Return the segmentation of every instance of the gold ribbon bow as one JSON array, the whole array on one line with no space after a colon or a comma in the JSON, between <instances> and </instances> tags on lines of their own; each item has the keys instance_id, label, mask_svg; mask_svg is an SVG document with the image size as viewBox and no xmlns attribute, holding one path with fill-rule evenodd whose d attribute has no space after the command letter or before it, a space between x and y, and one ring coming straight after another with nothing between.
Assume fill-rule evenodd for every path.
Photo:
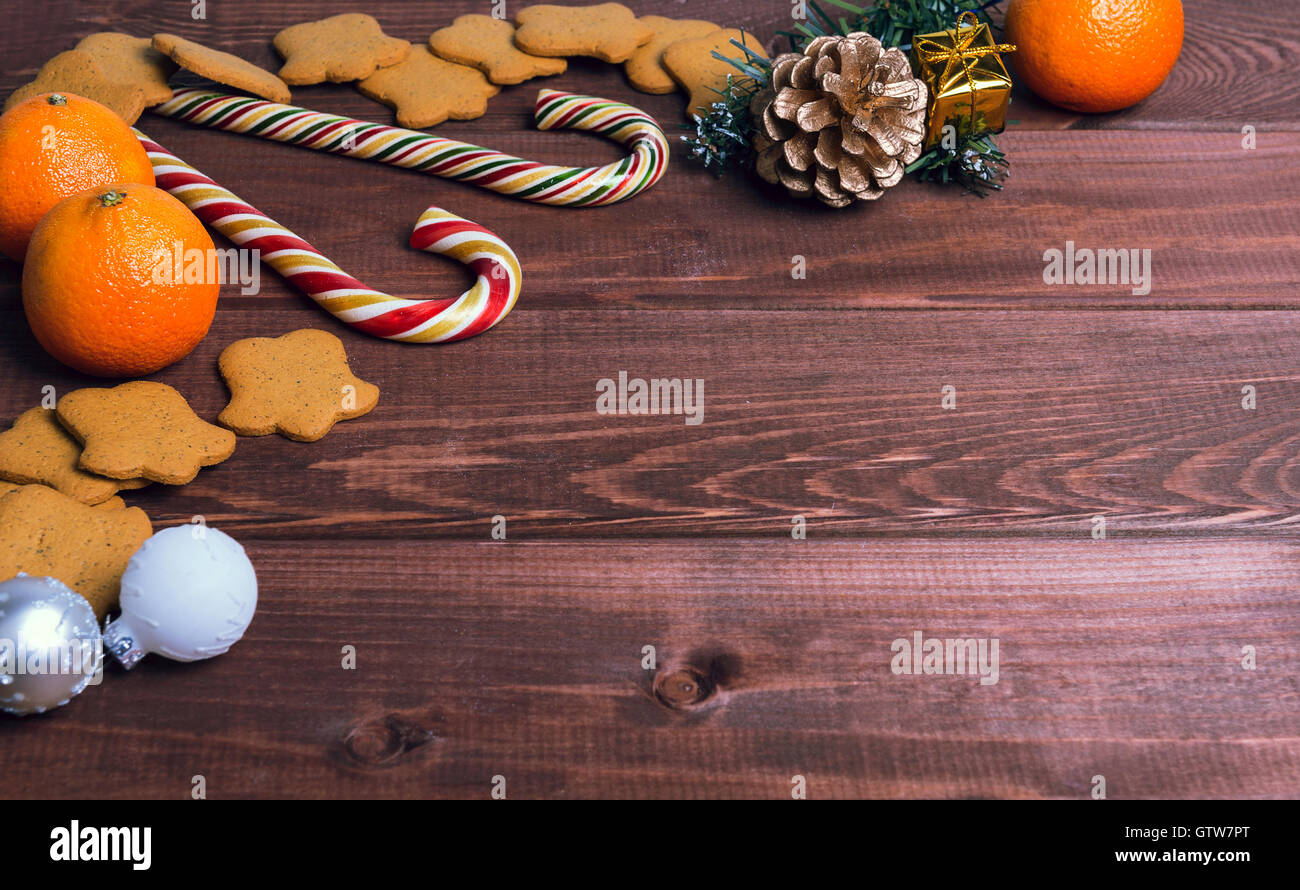
<instances>
[{"instance_id":1,"label":"gold ribbon bow","mask_svg":"<svg viewBox=\"0 0 1300 890\"><path fill-rule=\"evenodd\" d=\"M975 12L967 10L960 14L954 28L945 30L953 43L950 47L921 36L914 38L914 46L918 59L928 64L944 62L945 67L939 81L945 82L959 63L962 68L971 90L971 127L973 132L977 95L978 91L970 68L975 60L991 54L1015 52L1018 47L1008 44L995 44L977 47L972 45L981 23ZM964 30L963 37L963 25L969 25Z\"/></svg>"}]
</instances>

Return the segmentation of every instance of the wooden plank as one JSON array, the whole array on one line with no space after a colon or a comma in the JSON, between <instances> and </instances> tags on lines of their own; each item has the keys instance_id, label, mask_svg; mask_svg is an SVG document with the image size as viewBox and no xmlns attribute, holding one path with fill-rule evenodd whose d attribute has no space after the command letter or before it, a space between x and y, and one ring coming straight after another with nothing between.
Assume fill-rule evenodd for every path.
<instances>
[{"instance_id":1,"label":"wooden plank","mask_svg":"<svg viewBox=\"0 0 1300 890\"><path fill-rule=\"evenodd\" d=\"M1081 115L1048 106L1024 90L1017 90L1012 117L1017 127L1202 128L1237 131L1247 123L1264 130L1297 129L1296 100L1300 92L1300 71L1293 62L1300 52L1300 40L1277 5L1266 0L1237 0L1229 13L1211 0L1184 0L1186 31L1183 53L1168 81L1154 96L1130 110L1108 115ZM43 61L72 46L79 37L96 30L111 29L146 35L168 30L219 47L275 71L281 62L269 42L281 27L357 8L350 0L289 0L269 6L260 3L254 17L236 0L209 5L207 21L193 21L189 5L156 0L132 3L108 16L91 14L79 0L47 0L15 6L7 33L0 35L0 49L9 61L0 82L3 94L30 78ZM676 0L640 0L630 5L641 14L706 18L728 27L746 27L779 52L789 47L776 32L791 29L793 4L786 0L713 0L687 8ZM462 0L428 0L418 4L373 0L365 8L382 21L389 33L419 42L469 9ZM616 67L581 61L560 80L562 88L632 97L668 121L680 117L680 97L648 97L631 90ZM373 104L346 87L294 89L306 105L365 117L381 114ZM535 83L506 91L532 95Z\"/></svg>"},{"instance_id":2,"label":"wooden plank","mask_svg":"<svg viewBox=\"0 0 1300 890\"><path fill-rule=\"evenodd\" d=\"M519 253L525 274L521 308L607 309L868 308L1275 308L1300 306L1300 253L1291 246L1300 230L1300 180L1283 172L1300 165L1300 134L1273 134L1245 152L1234 135L1161 132L1018 132L1006 137L1018 160L1008 190L981 202L960 192L908 181L871 207L835 212L783 199L741 178L716 180L679 156L666 179L633 201L603 209L569 210L538 206L413 173L152 119L142 125L154 138L301 235L370 285L403 294L455 294L469 279L455 265L411 251L405 243L414 221L430 203L442 204L497 231ZM1071 242L1077 249L1149 251L1150 292L1133 283L1044 284L1047 250L1065 251ZM570 136L519 131L500 144L526 155L559 158L567 140L588 143L575 162L608 161L614 148ZM224 306L296 308L302 300L265 267L261 293L242 297L237 287L224 288ZM18 307L20 269L0 258L0 307ZM806 279L793 279L796 257L804 257Z\"/></svg>"},{"instance_id":3,"label":"wooden plank","mask_svg":"<svg viewBox=\"0 0 1300 890\"><path fill-rule=\"evenodd\" d=\"M788 797L793 775L806 776L810 797L1088 797L1094 775L1105 775L1109 797L1287 797L1300 788L1300 644L1296 543L1204 539L1193 542L1108 541L463 543L403 542L249 544L262 583L258 614L247 636L227 656L188 667L151 658L129 675L114 671L70 706L41 719L7 720L2 796L83 796L91 774L96 797L187 797L195 774L205 776L210 797L487 797L493 775L505 775L511 797ZM931 637L999 639L999 682L983 686L971 675L894 675L892 642L918 630ZM356 646L356 671L341 670L342 646ZM682 679L704 679L703 696L680 693ZM1257 670L1240 667L1244 645L1256 647ZM641 668L643 646L656 647L655 671Z\"/></svg>"},{"instance_id":4,"label":"wooden plank","mask_svg":"<svg viewBox=\"0 0 1300 890\"><path fill-rule=\"evenodd\" d=\"M999 534L1088 536L1093 516L1105 515L1112 535L1218 532L1293 535L1300 504L1296 482L1300 397L1295 313L765 312L519 312L484 337L447 347L402 346L353 334L306 304L295 311L224 311L197 353L156 378L176 385L205 417L215 417L227 398L214 366L220 349L242 336L279 334L304 326L326 327L344 336L356 371L384 392L378 409L309 446L274 437L242 440L234 457L178 490L159 487L126 494L160 522L183 521L198 513L243 534L279 537L487 536L492 515L503 514L520 537L726 534L784 538L794 515L804 515L819 535ZM40 400L43 385L63 393L90 383L47 358L12 311L0 335L0 417L6 422ZM703 422L690 426L685 416L613 416L597 412L597 383L630 377L704 380ZM956 387L956 409L940 406L943 386ZM1241 407L1245 385L1256 387L1256 409Z\"/></svg>"}]
</instances>

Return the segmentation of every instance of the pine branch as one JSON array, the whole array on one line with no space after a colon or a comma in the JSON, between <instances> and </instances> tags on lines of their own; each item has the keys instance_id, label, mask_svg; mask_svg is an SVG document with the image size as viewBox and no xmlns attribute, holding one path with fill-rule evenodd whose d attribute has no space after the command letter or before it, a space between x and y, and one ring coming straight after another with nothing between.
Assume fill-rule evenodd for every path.
<instances>
[{"instance_id":1,"label":"pine branch","mask_svg":"<svg viewBox=\"0 0 1300 890\"><path fill-rule=\"evenodd\" d=\"M747 46L742 32L742 39L729 41L742 53L741 58L733 58L713 50L712 56L733 65L740 75L728 75L723 89L713 91L719 93L719 100L711 104L705 115L693 114L695 134L681 137L688 147L689 154L717 176L721 176L728 168L748 168L754 154L752 143L757 128L749 109L754 94L770 83L772 67L769 59Z\"/></svg>"},{"instance_id":2,"label":"pine branch","mask_svg":"<svg viewBox=\"0 0 1300 890\"><path fill-rule=\"evenodd\" d=\"M884 46L910 49L914 35L932 33L951 28L962 12L974 12L982 22L990 22L986 10L1002 0L880 0L861 7L842 0L820 0L827 4L850 13L850 17L833 20L817 0L809 0L808 7L811 14L807 21L796 24L794 31L778 31L779 35L788 38L792 52L801 52L813 38L828 35L842 35L862 30L877 37Z\"/></svg>"},{"instance_id":3,"label":"pine branch","mask_svg":"<svg viewBox=\"0 0 1300 890\"><path fill-rule=\"evenodd\" d=\"M681 137L688 147L690 156L719 177L728 169L748 167L754 155L753 140L756 130L756 124L749 110L753 95L760 87L760 81L752 76L737 79L734 75L728 75L724 89L718 91L721 100L712 103L706 115L694 115L695 134Z\"/></svg>"},{"instance_id":4,"label":"pine branch","mask_svg":"<svg viewBox=\"0 0 1300 890\"><path fill-rule=\"evenodd\" d=\"M945 135L938 146L929 150L906 168L907 173L916 175L919 180L944 184L955 183L982 198L990 191L1003 189L1001 182L1009 174L1009 162L1004 153L997 149L993 134L980 132L985 125L981 115L976 114L973 123L969 115L959 118L953 133Z\"/></svg>"}]
</instances>

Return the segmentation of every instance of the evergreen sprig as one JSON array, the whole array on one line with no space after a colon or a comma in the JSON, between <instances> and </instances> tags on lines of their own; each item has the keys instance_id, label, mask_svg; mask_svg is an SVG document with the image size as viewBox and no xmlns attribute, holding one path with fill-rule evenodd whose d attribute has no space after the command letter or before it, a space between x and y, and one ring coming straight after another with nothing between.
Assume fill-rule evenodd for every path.
<instances>
[{"instance_id":1,"label":"evergreen sprig","mask_svg":"<svg viewBox=\"0 0 1300 890\"><path fill-rule=\"evenodd\" d=\"M799 52L818 36L841 36L861 30L878 37L884 46L908 50L916 34L935 33L950 28L962 12L974 12L985 24L989 22L986 10L1001 0L880 0L862 7L843 0L822 0L845 15L834 17L816 0L808 0L809 20L796 24L794 31L777 32L788 39L793 52ZM729 169L748 169L755 155L752 142L758 127L748 111L754 94L770 84L772 63L737 40L731 41L743 54L736 59L714 51L713 56L734 65L741 75L731 76L706 114L694 116L694 134L682 137L691 155L717 176ZM978 133L982 122L977 115L972 128L970 117L959 119L951 144L933 147L905 169L919 179L944 184L955 183L980 196L991 190L1000 190L1009 169L1009 160L997 147L993 133Z\"/></svg>"},{"instance_id":2,"label":"evergreen sprig","mask_svg":"<svg viewBox=\"0 0 1300 890\"><path fill-rule=\"evenodd\" d=\"M933 33L950 28L962 12L974 12L982 22L990 23L986 10L1001 0L879 0L866 6L860 6L841 0L822 0L827 4L849 14L833 19L816 0L809 0L808 5L811 15L808 21L796 24L795 30L777 32L789 40L792 52L802 52L807 43L819 36L833 35L840 36L862 30L878 38L885 47L897 47L909 50L915 34Z\"/></svg>"},{"instance_id":3,"label":"evergreen sprig","mask_svg":"<svg viewBox=\"0 0 1300 890\"><path fill-rule=\"evenodd\" d=\"M724 89L713 89L721 98L712 104L705 115L693 115L695 135L683 137L692 156L718 177L729 168L747 168L754 155L753 138L758 128L749 110L754 94L771 82L772 63L745 44L742 30L742 40L731 39L731 43L742 51L742 58L735 59L713 50L712 56L731 64L741 72L740 76L728 74Z\"/></svg>"},{"instance_id":4,"label":"evergreen sprig","mask_svg":"<svg viewBox=\"0 0 1300 890\"><path fill-rule=\"evenodd\" d=\"M1001 181L1008 174L1009 162L1004 153L998 150L992 134L979 132L983 126L982 115L976 114L973 128L969 116L960 117L952 134L945 136L938 145L923 154L906 168L907 173L916 175L919 180L944 184L955 183L982 198L990 191L1003 189Z\"/></svg>"},{"instance_id":5,"label":"evergreen sprig","mask_svg":"<svg viewBox=\"0 0 1300 890\"><path fill-rule=\"evenodd\" d=\"M683 137L690 155L716 176L722 176L727 170L747 167L754 153L753 142L757 127L749 108L753 95L759 88L758 82L748 77L743 84L734 76L729 74L724 90L715 90L722 98L711 105L707 115L693 115L695 135Z\"/></svg>"}]
</instances>

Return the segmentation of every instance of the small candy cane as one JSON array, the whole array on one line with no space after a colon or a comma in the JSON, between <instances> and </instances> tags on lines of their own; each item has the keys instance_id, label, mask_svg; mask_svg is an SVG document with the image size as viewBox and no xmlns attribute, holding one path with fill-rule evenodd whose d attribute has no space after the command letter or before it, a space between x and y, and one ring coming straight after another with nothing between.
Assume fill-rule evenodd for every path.
<instances>
[{"instance_id":1,"label":"small candy cane","mask_svg":"<svg viewBox=\"0 0 1300 890\"><path fill-rule=\"evenodd\" d=\"M463 339L490 329L511 311L520 292L521 272L516 255L504 241L483 227L432 205L422 214L410 238L411 247L449 256L471 267L478 275L477 283L458 298L400 298L366 287L284 226L280 225L169 152L135 129L152 162L157 185L179 199L202 220L241 248L261 250L261 258L293 285L341 321L372 336L408 342L433 343Z\"/></svg>"},{"instance_id":2,"label":"small candy cane","mask_svg":"<svg viewBox=\"0 0 1300 890\"><path fill-rule=\"evenodd\" d=\"M632 151L623 160L600 167L581 168L546 165L426 133L327 114L253 98L190 88L176 90L171 100L150 110L186 122L411 169L431 175L468 182L497 192L533 202L576 207L599 206L629 199L656 183L666 170L669 154L667 138L654 119L634 107L609 100L543 89L539 93L534 116L539 130L567 128L591 131L619 142Z\"/></svg>"}]
</instances>

